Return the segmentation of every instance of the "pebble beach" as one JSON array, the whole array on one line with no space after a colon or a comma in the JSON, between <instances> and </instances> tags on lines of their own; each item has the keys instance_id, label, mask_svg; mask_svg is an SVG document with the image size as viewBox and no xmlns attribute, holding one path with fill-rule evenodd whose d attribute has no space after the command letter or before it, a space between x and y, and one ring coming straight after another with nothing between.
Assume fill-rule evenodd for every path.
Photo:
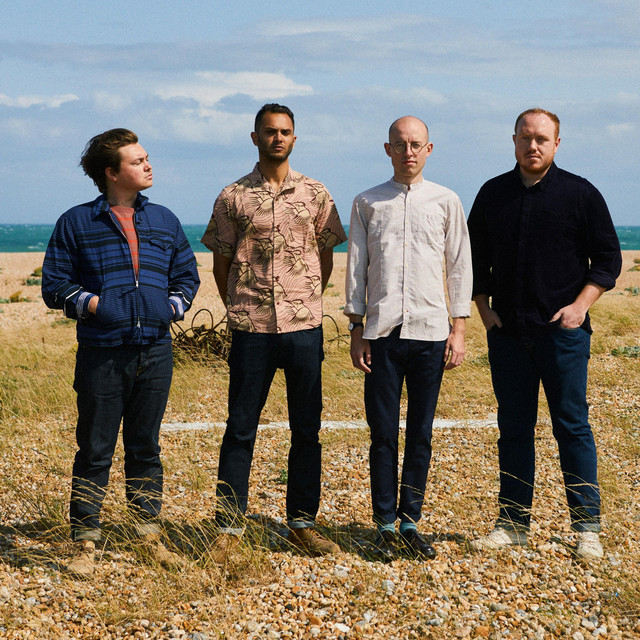
<instances>
[{"instance_id":1,"label":"pebble beach","mask_svg":"<svg viewBox=\"0 0 640 640\"><path fill-rule=\"evenodd\" d=\"M62 571L70 553L66 513L74 448L72 412L31 421L3 414L0 466L0 638L25 639L181 638L185 640L349 638L420 639L546 639L640 638L640 498L640 361L634 355L640 345L640 271L632 271L640 252L625 251L623 270L615 290L604 295L595 307L589 398L593 428L599 450L605 559L588 567L576 561L555 443L543 405L537 435L537 472L532 531L528 546L481 554L471 553L467 541L490 530L497 513L498 476L494 406L487 400L459 412L486 422L486 427L463 420L435 430L433 458L420 528L439 553L432 562L402 558L386 564L374 560L368 469L368 436L363 413L350 408L346 416L327 398L328 421L356 421L356 426L323 429L323 482L318 527L342 548L338 555L321 558L304 557L287 543L284 513L288 430L269 413L258 437L253 464L247 532L237 553L222 567L207 562L207 549L216 542L211 520L215 504L215 475L225 413L225 381L187 408L180 398L172 398L161 439L165 469L166 542L185 558L184 569L169 572L146 561L126 535L121 446L114 462L105 509L105 541L99 547L96 575L90 580L76 580ZM42 262L42 253L0 254L0 298L7 299L17 292L25 301L0 304L0 329L5 353L23 340L36 350L55 347L71 362L75 345L72 327L63 325L52 339L52 327L62 316L44 307L38 286L24 283ZM469 321L469 355L455 381L472 392L476 374L486 383L485 347L476 311ZM334 273L324 298L325 312L336 320L338 333L347 333L343 314L345 254L336 254ZM208 309L216 320L224 315L211 273L211 254L196 254L201 268L202 286L185 327L199 309ZM207 428L170 428L188 422L211 422ZM353 395L362 395L361 378L349 378ZM445 404L438 417L452 419L459 417ZM344 362L344 377L350 376L350 363ZM329 359L338 347L327 346Z\"/></svg>"}]
</instances>

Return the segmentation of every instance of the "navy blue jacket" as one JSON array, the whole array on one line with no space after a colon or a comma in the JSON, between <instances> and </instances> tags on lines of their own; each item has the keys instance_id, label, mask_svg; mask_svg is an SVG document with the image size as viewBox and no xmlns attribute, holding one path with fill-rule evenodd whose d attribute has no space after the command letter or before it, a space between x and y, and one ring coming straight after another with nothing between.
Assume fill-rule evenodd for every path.
<instances>
[{"instance_id":1,"label":"navy blue jacket","mask_svg":"<svg viewBox=\"0 0 640 640\"><path fill-rule=\"evenodd\" d=\"M621 255L619 241L606 204L598 190L585 179L560 169L553 163L541 181L529 188L522 183L518 165L511 171L490 180L480 189L469 215L468 224L471 242L474 280L473 295L487 294L491 299L491 305L501 319L503 333L523 335L555 328L549 321L559 309L573 303L587 282L592 282L607 290L613 287L621 269ZM588 313L582 326L586 331L592 331Z\"/></svg>"},{"instance_id":2,"label":"navy blue jacket","mask_svg":"<svg viewBox=\"0 0 640 640\"><path fill-rule=\"evenodd\" d=\"M93 346L108 347L126 344L147 344L171 341L170 322L181 318L192 302L200 284L195 257L177 217L167 208L150 202L139 193L135 205L134 221L139 240L139 267L137 279L133 266L129 245L103 194L92 202L73 207L59 218L48 245L43 265L42 293L46 306L64 310L66 316L77 320L77 338L79 343ZM95 316L87 312L88 302L95 295L100 296Z\"/></svg>"}]
</instances>

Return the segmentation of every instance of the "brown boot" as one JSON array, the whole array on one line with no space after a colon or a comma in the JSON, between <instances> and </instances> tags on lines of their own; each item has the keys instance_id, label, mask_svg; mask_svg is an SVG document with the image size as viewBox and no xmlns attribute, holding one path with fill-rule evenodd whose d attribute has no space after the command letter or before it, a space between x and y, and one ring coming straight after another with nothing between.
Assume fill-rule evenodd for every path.
<instances>
[{"instance_id":1,"label":"brown boot","mask_svg":"<svg viewBox=\"0 0 640 640\"><path fill-rule=\"evenodd\" d=\"M332 541L324 537L312 527L307 527L303 528L289 529L289 540L292 544L313 556L319 556L332 554L340 552L340 547Z\"/></svg>"},{"instance_id":2,"label":"brown boot","mask_svg":"<svg viewBox=\"0 0 640 640\"><path fill-rule=\"evenodd\" d=\"M81 540L74 543L74 556L66 566L65 570L76 577L81 578L88 578L92 576L95 568L95 542L91 540Z\"/></svg>"},{"instance_id":3,"label":"brown boot","mask_svg":"<svg viewBox=\"0 0 640 640\"><path fill-rule=\"evenodd\" d=\"M225 564L233 554L239 545L240 541L240 536L232 533L220 533L217 537L211 550L206 554L207 560L210 563L221 565Z\"/></svg>"},{"instance_id":4,"label":"brown boot","mask_svg":"<svg viewBox=\"0 0 640 640\"><path fill-rule=\"evenodd\" d=\"M160 540L159 536L155 534L151 534L142 537L142 546L144 554L149 560L158 564L168 570L177 570L183 568L186 563L184 559L176 553L169 551L166 547Z\"/></svg>"}]
</instances>

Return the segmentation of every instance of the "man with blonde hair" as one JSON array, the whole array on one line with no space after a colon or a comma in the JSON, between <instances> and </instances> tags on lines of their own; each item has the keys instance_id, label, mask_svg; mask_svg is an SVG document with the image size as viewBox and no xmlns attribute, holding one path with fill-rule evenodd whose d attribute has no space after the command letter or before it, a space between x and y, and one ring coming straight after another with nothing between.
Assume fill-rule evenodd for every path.
<instances>
[{"instance_id":1,"label":"man with blonde hair","mask_svg":"<svg viewBox=\"0 0 640 640\"><path fill-rule=\"evenodd\" d=\"M498 405L500 484L498 519L494 531L471 542L475 550L497 549L516 544L526 544L530 525L535 469L535 432L540 382L544 387L560 457L572 527L577 534L576 557L588 562L603 556L599 533L601 527L596 447L589 422L586 393L591 327L588 310L606 290L613 288L621 267L620 247L606 203L596 188L584 179L558 168L553 160L560 144L558 116L538 108L525 110L517 117L513 138L517 163L514 169L485 183L476 198L468 220L472 246L474 277L473 297L487 332L492 381Z\"/></svg>"}]
</instances>

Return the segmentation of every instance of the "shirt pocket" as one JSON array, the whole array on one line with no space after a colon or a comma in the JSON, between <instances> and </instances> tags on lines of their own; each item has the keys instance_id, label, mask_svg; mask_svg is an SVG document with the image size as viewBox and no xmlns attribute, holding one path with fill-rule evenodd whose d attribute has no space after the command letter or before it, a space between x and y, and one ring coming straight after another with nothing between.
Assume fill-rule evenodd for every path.
<instances>
[{"instance_id":1,"label":"shirt pocket","mask_svg":"<svg viewBox=\"0 0 640 640\"><path fill-rule=\"evenodd\" d=\"M102 289L95 315L94 320L106 327L113 327L125 324L134 316L133 300L135 290L130 288L114 287L107 287Z\"/></svg>"},{"instance_id":2,"label":"shirt pocket","mask_svg":"<svg viewBox=\"0 0 640 640\"><path fill-rule=\"evenodd\" d=\"M159 275L168 280L168 276L173 250L174 242L172 237L158 232L152 232L149 237L148 246L148 252L146 256L145 265Z\"/></svg>"},{"instance_id":3,"label":"shirt pocket","mask_svg":"<svg viewBox=\"0 0 640 640\"><path fill-rule=\"evenodd\" d=\"M444 249L445 241L445 231L446 221L444 212L438 210L426 209L426 212L416 212L411 221L411 236L420 243L428 245L433 248L440 249Z\"/></svg>"},{"instance_id":4,"label":"shirt pocket","mask_svg":"<svg viewBox=\"0 0 640 640\"><path fill-rule=\"evenodd\" d=\"M367 232L369 245L374 248L392 248L397 246L404 241L404 224L403 217L396 212L394 216L394 208L386 204L376 208L369 221Z\"/></svg>"}]
</instances>

